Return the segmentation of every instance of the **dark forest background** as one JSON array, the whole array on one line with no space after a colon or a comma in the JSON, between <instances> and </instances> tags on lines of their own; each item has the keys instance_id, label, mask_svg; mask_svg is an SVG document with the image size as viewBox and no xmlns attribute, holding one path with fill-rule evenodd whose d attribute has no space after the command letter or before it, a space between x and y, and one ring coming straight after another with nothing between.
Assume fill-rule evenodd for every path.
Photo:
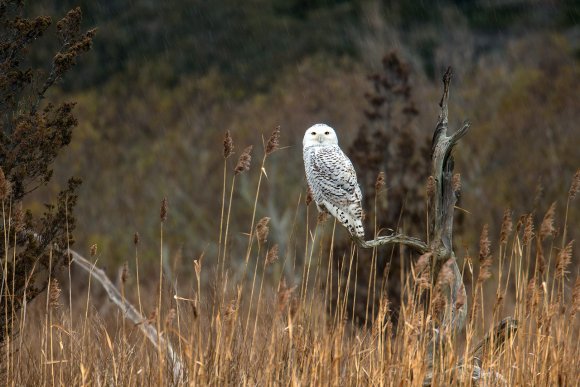
<instances>
[{"instance_id":1,"label":"dark forest background","mask_svg":"<svg viewBox=\"0 0 580 387\"><path fill-rule=\"evenodd\" d=\"M224 132L230 129L237 149L231 168L244 146L255 145L255 162L262 157L262 140L280 125L282 150L268 160L267 179L256 217L270 216L270 240L280 245L281 254L302 259L302 252L289 237L295 227L300 236L306 224L303 200L306 190L302 161L302 135L313 123L326 122L337 130L342 147L352 156L358 151L354 139L378 129L386 139L398 139L402 133L412 133L417 151L433 132L440 93L440 76L449 64L455 71L451 100L452 128L468 117L474 126L458 149L455 169L463 176L456 252L460 258L476 248L483 225L489 223L492 242L497 240L504 209L511 208L516 218L532 209L539 220L556 200L556 218L563 216L570 181L580 163L580 67L580 7L577 1L482 0L478 1L378 1L286 0L214 1L90 0L43 1L25 4L26 15L49 15L58 20L72 7L81 6L84 29L97 27L92 49L50 94L50 99L76 101L75 114L79 121L70 145L59 155L50 187L31 196L29 206L38 212L72 174L83 179L76 209L76 249L86 252L97 243L102 263L116 267L132 257L134 232L141 234L142 260L158 257L159 202L166 195L170 207L163 247L170 258L179 255L189 260L202 254L215 254L219 232L222 183L222 143ZM424 204L420 200L426 177L412 168L396 178L398 151L388 151L392 158L363 173L354 158L355 168L372 180L382 170L388 169L382 203L402 219L396 223L378 226L425 233L406 212L421 213ZM404 63L409 91L404 102L390 101L386 104L413 104L413 120L369 116L373 95L380 92L372 75L386 72L383 57L392 52ZM258 170L238 179L232 211L232 257L244 253ZM49 64L58 42L47 37L31 49L32 66ZM579 207L570 208L570 240L578 236ZM188 264L182 270L192 273L193 267Z\"/></svg>"}]
</instances>

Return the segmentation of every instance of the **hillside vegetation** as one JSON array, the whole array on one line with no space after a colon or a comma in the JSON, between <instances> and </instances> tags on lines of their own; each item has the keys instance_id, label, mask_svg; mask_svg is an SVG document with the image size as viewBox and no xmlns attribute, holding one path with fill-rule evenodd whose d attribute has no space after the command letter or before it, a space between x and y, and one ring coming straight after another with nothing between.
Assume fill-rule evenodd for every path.
<instances>
[{"instance_id":1,"label":"hillside vegetation","mask_svg":"<svg viewBox=\"0 0 580 387\"><path fill-rule=\"evenodd\" d=\"M530 1L350 1L346 0L221 2L124 0L19 2L2 2L2 133L0 191L3 206L2 311L2 379L11 385L153 385L177 383L227 384L398 385L447 384L573 385L579 377L579 324L580 297L578 239L580 235L579 189L580 9L574 0L549 3ZM467 291L468 323L458 335L434 344L430 339L437 325L437 304L424 301L441 287L418 274L425 258L399 246L365 250L356 248L341 225L321 218L308 199L301 149L305 129L322 121L336 129L341 147L353 161L363 192L367 235L384 235L393 230L427 240L430 148L441 96L440 78L449 65L455 70L450 99L450 127L456 129L468 118L473 126L453 152L461 195L455 209L454 249ZM141 317L133 322L109 300L108 293L64 254L69 245L103 272ZM149 326L172 347L152 345L141 332ZM277 127L280 135L274 152L266 145ZM223 149L226 131L234 148ZM36 279L30 273L42 268L45 273Z\"/></svg>"}]
</instances>

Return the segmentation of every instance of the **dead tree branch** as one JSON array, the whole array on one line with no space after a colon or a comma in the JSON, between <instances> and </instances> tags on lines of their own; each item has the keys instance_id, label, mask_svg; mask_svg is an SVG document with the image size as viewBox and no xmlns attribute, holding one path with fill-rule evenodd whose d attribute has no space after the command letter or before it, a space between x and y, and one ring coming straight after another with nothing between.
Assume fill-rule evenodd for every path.
<instances>
[{"instance_id":1,"label":"dead tree branch","mask_svg":"<svg viewBox=\"0 0 580 387\"><path fill-rule=\"evenodd\" d=\"M466 121L454 134L448 135L448 118L449 88L452 74L450 66L443 77L443 93L439 104L440 110L432 142L432 162L431 177L434 183L429 211L431 222L429 229L430 240L428 244L419 239L398 233L368 241L354 239L360 248L373 248L388 244L402 244L410 247L422 254L430 253L430 271L432 297L442 297L446 304L441 316L433 316L437 322L430 340L428 359L430 369L422 385L431 385L435 361L447 343L464 325L467 312L467 297L462 276L457 263L452 244L454 208L459 194L459 184L454 183L454 160L452 154L453 148L470 128L470 123ZM485 352L501 350L507 338L512 336L517 331L517 321L511 318L506 318L475 346L468 356L447 372L452 373L455 380L465 378L466 362L472 363L473 372L468 376L474 381L503 382L503 376L495 372L487 372L481 369L481 358Z\"/></svg>"},{"instance_id":2,"label":"dead tree branch","mask_svg":"<svg viewBox=\"0 0 580 387\"><path fill-rule=\"evenodd\" d=\"M362 248L374 248L382 245L391 244L402 244L412 248L419 253L422 254L429 250L429 246L424 242L418 238L410 237L406 235L398 233L399 234L393 234L386 236L380 236L373 240L365 241L361 239L354 239L358 246Z\"/></svg>"},{"instance_id":3,"label":"dead tree branch","mask_svg":"<svg viewBox=\"0 0 580 387\"><path fill-rule=\"evenodd\" d=\"M451 135L447 136L448 124L448 113L449 87L452 73L449 67L443 77L443 94L439 104L440 111L432 142L432 164L431 175L435 183L430 212L432 221L429 228L430 244L426 243L420 239L397 233L367 241L359 239L354 239L358 246L362 248L374 248L382 245L393 244L403 244L422 254L432 252L431 273L433 289L437 282L442 268L445 267L446 277L453 278L450 282L443 284L439 283L438 289L446 300L446 307L440 328L447 332L447 327L456 330L460 329L464 324L467 308L466 296L461 274L456 262L452 244L453 220L454 208L458 194L458 187L454 187L453 180L454 159L451 153L455 145L467 132L470 126L470 122L465 122L460 129Z\"/></svg>"},{"instance_id":4,"label":"dead tree branch","mask_svg":"<svg viewBox=\"0 0 580 387\"><path fill-rule=\"evenodd\" d=\"M140 314L138 310L124 298L102 269L100 269L76 252L72 250L68 250L73 262L86 271L91 276L99 282L107 292L109 299L117 305L122 311L124 316L134 322L154 346L166 350L167 356L170 362L173 366L173 376L175 381L181 380L184 375L184 368L183 363L179 355L174 349L169 341L159 335L154 327L148 323L146 318Z\"/></svg>"},{"instance_id":5,"label":"dead tree branch","mask_svg":"<svg viewBox=\"0 0 580 387\"><path fill-rule=\"evenodd\" d=\"M429 249L432 253L432 275L433 287L439 279L442 269L445 268L446 274L450 279L440 289L446 301L446 305L441 328L449 333L448 328L454 331L460 330L465 321L467 309L466 295L461 274L457 264L452 244L453 221L454 209L459 192L453 183L453 176L454 162L452 154L453 147L468 131L470 124L466 121L461 128L451 135L447 136L448 124L448 112L449 86L452 74L450 66L443 77L443 94L440 103L440 112L433 138L432 147L432 168L431 175L434 180L434 191L430 209L432 222L430 226L430 242Z\"/></svg>"}]
</instances>

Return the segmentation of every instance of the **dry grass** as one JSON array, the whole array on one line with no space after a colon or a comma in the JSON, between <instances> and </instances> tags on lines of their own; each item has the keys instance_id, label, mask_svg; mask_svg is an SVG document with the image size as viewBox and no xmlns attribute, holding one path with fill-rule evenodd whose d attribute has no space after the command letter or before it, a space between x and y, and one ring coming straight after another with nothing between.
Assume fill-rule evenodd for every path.
<instances>
[{"instance_id":1,"label":"dry grass","mask_svg":"<svg viewBox=\"0 0 580 387\"><path fill-rule=\"evenodd\" d=\"M226 202L226 189L235 190L234 175L228 188L226 176L249 169L249 152L246 148L247 161L238 172L226 172L221 198L228 210L221 213L218 257L197 257L192 263L194 275L190 280L173 274L161 248L159 272L146 278L137 249L133 264L139 284L125 266L119 270L119 290L145 318L136 324L128 320L95 289L101 286L89 277L83 287L61 289L58 279L52 279L44 304L39 296L33 305L24 306L12 322L19 333L4 344L2 355L2 382L8 385L143 385L201 384L224 385L420 385L429 380L435 385L476 385L471 376L477 374L479 383L517 385L575 385L579 379L580 355L578 313L580 309L580 284L577 273L571 273L572 242L556 236L556 208L550 207L541 225L534 225L533 216L522 217L514 231L510 211L506 211L497 249L493 248L487 226L483 228L478 264L466 254L463 269L466 280L474 285L469 297L470 317L463 332L455 338L437 334L438 340L433 340L438 304L436 295L431 305L422 305L422 296L431 286L421 273L429 256L425 255L406 276L400 316L396 327L390 320L389 301L373 275L381 303L367 309L368 320L357 326L350 318L349 293L354 291L358 266L373 263L359 261L355 246L345 253L338 268L331 266L335 229L331 222L319 223L304 235L289 235L289 244L305 243L304 267L268 241L267 217L255 223L256 207L247 231L248 243L245 253L226 250L230 211L235 201ZM139 327L144 324L157 328L157 334L170 342L178 357L169 358L165 347L155 348L141 333ZM164 224L172 219L164 199L160 220L162 242ZM268 159L277 147L266 148L258 174L266 173ZM308 215L313 209L299 201L296 213ZM498 334L484 335L497 324L504 329ZM229 264L234 260L246 263L235 272ZM518 321L516 335L510 319L501 323L508 314ZM93 260L99 265L105 261L93 248ZM563 218L567 224L567 208L572 205L572 189ZM183 372L175 373L176 361L183 363ZM256 191L255 206L260 199L260 179ZM73 305L62 305L70 296ZM280 274L294 272L292 279ZM84 275L76 270L72 276ZM306 220L298 215L296 222Z\"/></svg>"}]
</instances>

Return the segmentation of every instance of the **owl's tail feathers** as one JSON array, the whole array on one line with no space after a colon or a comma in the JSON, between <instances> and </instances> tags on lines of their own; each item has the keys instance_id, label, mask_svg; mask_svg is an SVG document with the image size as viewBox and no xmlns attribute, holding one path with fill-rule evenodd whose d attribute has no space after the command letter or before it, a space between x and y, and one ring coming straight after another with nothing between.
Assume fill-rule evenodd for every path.
<instances>
[{"instance_id":1,"label":"owl's tail feathers","mask_svg":"<svg viewBox=\"0 0 580 387\"><path fill-rule=\"evenodd\" d=\"M364 230L362 222L360 219L355 219L354 224L354 234L351 230L351 233L355 235L357 237L364 240Z\"/></svg>"},{"instance_id":2,"label":"owl's tail feathers","mask_svg":"<svg viewBox=\"0 0 580 387\"><path fill-rule=\"evenodd\" d=\"M320 207L326 208L341 224L345 226L351 235L355 237L360 239L364 239L364 230L361 217L362 213L362 209L359 208L361 207L349 208L345 210L343 209L324 201Z\"/></svg>"},{"instance_id":3,"label":"owl's tail feathers","mask_svg":"<svg viewBox=\"0 0 580 387\"><path fill-rule=\"evenodd\" d=\"M364 240L364 229L362 221L359 217L348 214L342 222L352 236Z\"/></svg>"},{"instance_id":4,"label":"owl's tail feathers","mask_svg":"<svg viewBox=\"0 0 580 387\"><path fill-rule=\"evenodd\" d=\"M338 218L341 222L348 230L352 236L360 239L364 239L364 230L362 220L361 218L362 212L359 214L360 207L353 209L349 208L350 211L341 214Z\"/></svg>"}]
</instances>

